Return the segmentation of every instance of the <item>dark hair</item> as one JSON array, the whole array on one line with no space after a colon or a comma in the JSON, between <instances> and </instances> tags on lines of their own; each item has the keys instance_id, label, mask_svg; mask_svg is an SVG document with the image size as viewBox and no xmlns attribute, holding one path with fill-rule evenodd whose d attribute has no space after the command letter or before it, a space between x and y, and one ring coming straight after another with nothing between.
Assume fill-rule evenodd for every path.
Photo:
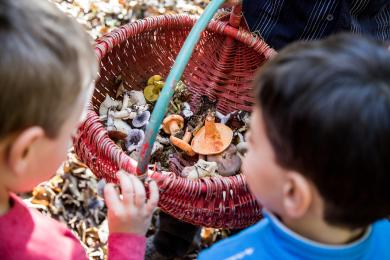
<instances>
[{"instance_id":1,"label":"dark hair","mask_svg":"<svg viewBox=\"0 0 390 260\"><path fill-rule=\"evenodd\" d=\"M298 171L312 181L318 189L325 202L325 210L324 217L327 222L336 225L355 228L368 225L376 220L390 215L390 53L377 43L361 37L342 33L321 41L295 43L285 49L264 67L255 80L256 94L264 119L267 135L275 151L277 163L284 168Z\"/></svg>"},{"instance_id":2,"label":"dark hair","mask_svg":"<svg viewBox=\"0 0 390 260\"><path fill-rule=\"evenodd\" d=\"M1 88L0 101L0 139L4 138L13 133L34 125L41 126L49 137L55 137L74 105L82 90L86 88L86 84L94 79L97 71L97 60L90 42L90 38L77 22L60 11L51 3L46 0L0 0L0 84Z\"/></svg>"}]
</instances>

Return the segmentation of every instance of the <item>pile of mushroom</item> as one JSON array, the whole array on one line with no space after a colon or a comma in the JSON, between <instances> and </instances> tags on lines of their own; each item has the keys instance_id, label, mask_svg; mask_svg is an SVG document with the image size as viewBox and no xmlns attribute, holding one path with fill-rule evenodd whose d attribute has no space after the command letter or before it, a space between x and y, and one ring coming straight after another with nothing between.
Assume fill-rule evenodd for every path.
<instances>
[{"instance_id":1,"label":"pile of mushroom","mask_svg":"<svg viewBox=\"0 0 390 260\"><path fill-rule=\"evenodd\" d=\"M130 153L134 151L143 141L145 128L149 121L150 117L150 105L147 104L142 92L133 90L129 91L124 91L117 96L123 96L122 101L114 100L107 94L99 109L100 118L105 121L109 137L113 139L120 146ZM121 92L123 85L119 89Z\"/></svg>"},{"instance_id":2,"label":"pile of mushroom","mask_svg":"<svg viewBox=\"0 0 390 260\"><path fill-rule=\"evenodd\" d=\"M244 135L249 123L249 114L241 111L235 111L225 115L215 109L216 103L205 96L201 97L200 105L194 114L188 101L190 97L186 85L180 80L176 85L174 94L168 109L168 114L163 121L152 150L151 165L157 163L157 170L168 170L170 156L175 153L179 153L191 161L198 161L192 166L185 167L179 175L192 179L219 176L231 176L239 173L242 159L246 151L246 144ZM133 159L138 159L139 149L145 138L145 130L150 118L154 104L157 100L164 85L163 78L159 75L153 75L147 80L145 89L139 91L135 90L127 91L122 81L118 89L114 99L107 94L99 109L100 119L105 122L109 137Z\"/></svg>"},{"instance_id":3,"label":"pile of mushroom","mask_svg":"<svg viewBox=\"0 0 390 260\"><path fill-rule=\"evenodd\" d=\"M193 179L194 178L198 178L218 176L231 176L239 173L241 166L241 158L238 154L238 151L236 146L232 144L233 138L233 133L232 129L222 123L215 123L215 118L214 113L208 113L203 127L195 133L194 137L191 143L191 147L196 154L199 154L199 161L193 166L185 167L180 176ZM214 164L216 168L213 167Z\"/></svg>"},{"instance_id":4,"label":"pile of mushroom","mask_svg":"<svg viewBox=\"0 0 390 260\"><path fill-rule=\"evenodd\" d=\"M109 137L133 159L137 159L140 146L144 140L146 127L150 119L152 109L159 96L160 92L164 85L163 77L159 75L153 75L147 80L145 89L139 91L135 90L127 91L120 77L118 79L119 86L114 99L107 94L104 100L99 107L99 114L100 118L105 124ZM176 104L171 104L170 108L175 107L174 111L180 113L183 102L183 112L189 116L190 109L188 103L185 103L186 100L181 100L184 92L187 93L187 88L183 82L179 81L175 89L174 97L178 103ZM160 135L158 135L152 151L152 157L161 154L164 149L167 154L171 154L174 150L170 144L169 136L165 137L162 130ZM166 163L163 171L168 169ZM176 109L179 105L179 110Z\"/></svg>"}]
</instances>

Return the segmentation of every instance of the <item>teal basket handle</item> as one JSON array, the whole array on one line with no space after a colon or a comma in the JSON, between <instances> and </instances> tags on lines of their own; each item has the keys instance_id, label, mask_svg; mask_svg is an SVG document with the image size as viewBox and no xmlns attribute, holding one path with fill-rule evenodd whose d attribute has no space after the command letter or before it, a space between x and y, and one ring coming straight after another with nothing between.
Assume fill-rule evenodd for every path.
<instances>
[{"instance_id":1,"label":"teal basket handle","mask_svg":"<svg viewBox=\"0 0 390 260\"><path fill-rule=\"evenodd\" d=\"M169 74L152 113L150 121L146 129L144 141L141 147L138 159L137 171L137 175L144 178L148 170L148 166L151 156L151 152L157 135L161 124L167 111L169 103L174 93L176 84L180 79L187 65L196 45L200 38L201 34L225 0L212 0L191 30L181 49Z\"/></svg>"}]
</instances>

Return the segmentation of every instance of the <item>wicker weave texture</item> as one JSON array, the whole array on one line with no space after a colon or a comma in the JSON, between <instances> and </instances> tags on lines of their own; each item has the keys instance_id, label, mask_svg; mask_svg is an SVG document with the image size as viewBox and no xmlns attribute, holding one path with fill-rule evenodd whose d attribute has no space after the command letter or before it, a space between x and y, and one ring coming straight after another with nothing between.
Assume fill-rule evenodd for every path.
<instances>
[{"instance_id":1,"label":"wicker weave texture","mask_svg":"<svg viewBox=\"0 0 390 260\"><path fill-rule=\"evenodd\" d=\"M186 15L168 15L144 19L124 26L99 39L96 43L96 52L100 62L100 72L87 118L80 127L74 141L75 150L80 159L87 164L96 175L109 181L116 181L115 174L119 168L135 173L136 163L111 141L96 112L107 94L114 98L117 87L116 80L120 75L126 88L140 90L145 86L146 79L151 75L158 74L167 76L181 47L196 19ZM228 25L227 21L211 21L196 48L184 73L183 80L189 87L189 91L193 94L190 102L193 108L198 107L200 95L207 95L218 100L217 107L221 112L226 113L236 110L250 111L253 100L252 92L250 84L257 69L276 52L268 47L263 41L244 30L238 30ZM261 214L260 207L248 191L243 174L231 177L203 179L193 181L179 177L175 174L187 163L174 156L170 162L170 173L151 172L150 176L157 181L160 189L160 199L159 206L166 212L179 219L198 225L215 227L236 228L245 227L257 221Z\"/></svg>"}]
</instances>

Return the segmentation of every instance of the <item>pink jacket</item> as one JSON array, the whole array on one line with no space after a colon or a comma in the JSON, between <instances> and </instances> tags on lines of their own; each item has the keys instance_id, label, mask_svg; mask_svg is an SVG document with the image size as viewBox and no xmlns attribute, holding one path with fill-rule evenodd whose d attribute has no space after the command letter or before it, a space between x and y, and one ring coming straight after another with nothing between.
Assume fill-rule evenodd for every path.
<instances>
[{"instance_id":1,"label":"pink jacket","mask_svg":"<svg viewBox=\"0 0 390 260\"><path fill-rule=\"evenodd\" d=\"M4 215L0 217L0 259L88 259L86 253L78 240L65 225L58 222L46 216L35 210L28 208L18 196L12 195L12 208ZM113 260L120 259L128 259L133 260L144 259L146 241L145 237L133 234L110 234L108 242L108 258Z\"/></svg>"}]
</instances>

